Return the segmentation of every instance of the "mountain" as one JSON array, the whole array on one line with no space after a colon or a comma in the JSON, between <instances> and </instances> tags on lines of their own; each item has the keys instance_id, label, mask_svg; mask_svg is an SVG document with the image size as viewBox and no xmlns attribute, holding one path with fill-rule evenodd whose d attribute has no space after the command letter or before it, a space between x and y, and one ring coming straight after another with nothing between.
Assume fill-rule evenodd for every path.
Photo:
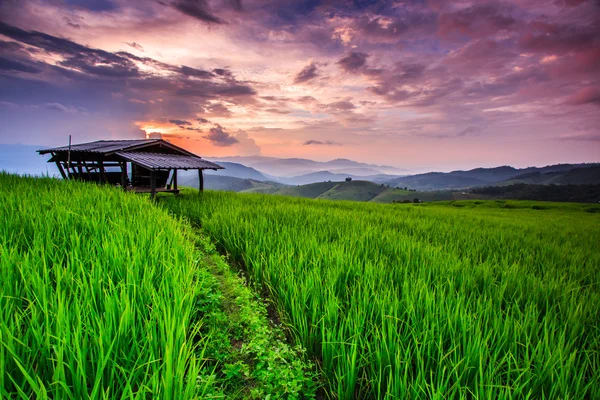
<instances>
[{"instance_id":1,"label":"mountain","mask_svg":"<svg viewBox=\"0 0 600 400\"><path fill-rule=\"evenodd\" d=\"M322 171L329 171L342 174L367 175L389 174L398 175L406 174L408 171L390 166L369 164L346 159L336 159L326 162L322 162L300 158L288 158L286 159L273 157L253 156L243 157L239 156L231 157L213 158L212 160L218 163L221 161L239 163L256 169L265 174L278 177L292 177Z\"/></svg>"},{"instance_id":2,"label":"mountain","mask_svg":"<svg viewBox=\"0 0 600 400\"><path fill-rule=\"evenodd\" d=\"M463 170L458 173L445 173L435 172L415 175L398 178L385 182L388 185L401 188L405 187L422 191L457 189L485 185L490 183L490 181L468 176Z\"/></svg>"},{"instance_id":3,"label":"mountain","mask_svg":"<svg viewBox=\"0 0 600 400\"><path fill-rule=\"evenodd\" d=\"M558 164L544 167L530 167L519 169L508 166L504 166L492 168L481 168L465 171L454 171L447 173L435 172L406 176L382 182L394 187L414 189L422 191L435 190L453 190L494 185L507 185L515 183L553 184L592 184L598 181L600 164Z\"/></svg>"},{"instance_id":4,"label":"mountain","mask_svg":"<svg viewBox=\"0 0 600 400\"><path fill-rule=\"evenodd\" d=\"M354 180L364 180L378 183L382 183L398 177L398 176L382 174L368 175L364 176L347 173L336 173L329 171L320 171L306 174L292 177L271 177L275 180L290 185L304 185L312 183L328 181L344 181L348 176Z\"/></svg>"},{"instance_id":5,"label":"mountain","mask_svg":"<svg viewBox=\"0 0 600 400\"><path fill-rule=\"evenodd\" d=\"M581 168L576 168L568 170L550 170L550 172L535 171L517 175L505 181L498 183L500 185L508 185L521 183L530 184L540 184L544 185L553 184L564 185L568 184L575 185L591 185L600 184L600 166L589 166Z\"/></svg>"},{"instance_id":6,"label":"mountain","mask_svg":"<svg viewBox=\"0 0 600 400\"><path fill-rule=\"evenodd\" d=\"M206 170L205 173L207 175L228 176L243 179L250 179L260 181L269 181L270 179L260 172L253 168L237 163L218 161L214 161L219 165L225 168L224 170L219 170L215 171L211 170Z\"/></svg>"}]
</instances>

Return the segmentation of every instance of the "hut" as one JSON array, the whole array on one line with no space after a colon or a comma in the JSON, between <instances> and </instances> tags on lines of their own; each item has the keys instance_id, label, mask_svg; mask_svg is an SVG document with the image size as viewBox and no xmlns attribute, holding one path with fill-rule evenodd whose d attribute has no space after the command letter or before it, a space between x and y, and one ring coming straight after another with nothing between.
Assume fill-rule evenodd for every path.
<instances>
[{"instance_id":1,"label":"hut","mask_svg":"<svg viewBox=\"0 0 600 400\"><path fill-rule=\"evenodd\" d=\"M203 170L207 169L216 170L224 168L217 164L207 161L196 155L186 150L161 139L142 139L140 140L105 140L40 150L36 151L41 155L51 154L49 162L55 162L63 179L76 179L116 185L140 193L150 193L153 198L157 192L169 192L177 194L179 190L177 184L177 170L198 170L199 182L199 190L203 191L204 187Z\"/></svg>"}]
</instances>

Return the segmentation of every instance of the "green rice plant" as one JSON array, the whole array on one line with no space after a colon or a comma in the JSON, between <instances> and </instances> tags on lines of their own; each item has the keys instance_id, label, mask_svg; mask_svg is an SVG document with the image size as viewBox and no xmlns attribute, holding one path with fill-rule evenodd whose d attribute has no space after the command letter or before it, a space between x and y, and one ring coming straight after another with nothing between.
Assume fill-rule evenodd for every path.
<instances>
[{"instance_id":1,"label":"green rice plant","mask_svg":"<svg viewBox=\"0 0 600 400\"><path fill-rule=\"evenodd\" d=\"M0 218L0 398L73 399L151 398L162 399L234 398L263 398L268 395L290 399L313 398L317 388L311 363L305 363L302 348L289 346L278 329L270 326L265 307L229 268L204 237L196 234L186 222L157 207L146 198L97 185L46 179L23 178L0 173Z\"/></svg>"},{"instance_id":2,"label":"green rice plant","mask_svg":"<svg viewBox=\"0 0 600 400\"><path fill-rule=\"evenodd\" d=\"M554 204L541 211L532 209L532 202L480 202L461 208L448 204L386 205L345 202L327 202L304 199L215 192L205 194L161 199L161 203L174 213L190 219L209 235L233 258L245 265L255 289L268 292L291 336L317 360L326 379L329 395L340 399L367 398L445 399L450 398L511 399L535 398L558 399L600 399L600 314L597 309L600 302L600 216L582 209Z\"/></svg>"},{"instance_id":3,"label":"green rice plant","mask_svg":"<svg viewBox=\"0 0 600 400\"><path fill-rule=\"evenodd\" d=\"M165 212L156 210L144 199L92 185L48 179L32 179L0 174L1 215L0 243L0 398L72 399L99 398L196 398L209 390L209 385L196 381L202 370L202 352L207 338L198 335L203 320L195 312L195 300L203 285L203 275L199 275L193 247L185 230Z\"/></svg>"}]
</instances>

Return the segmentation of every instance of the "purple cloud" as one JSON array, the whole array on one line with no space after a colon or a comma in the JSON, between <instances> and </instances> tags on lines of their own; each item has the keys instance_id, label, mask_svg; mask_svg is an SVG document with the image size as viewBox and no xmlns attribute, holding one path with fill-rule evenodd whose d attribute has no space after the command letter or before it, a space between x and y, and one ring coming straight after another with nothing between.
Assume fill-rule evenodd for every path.
<instances>
[{"instance_id":1,"label":"purple cloud","mask_svg":"<svg viewBox=\"0 0 600 400\"><path fill-rule=\"evenodd\" d=\"M226 131L223 127L217 124L210 129L208 134L202 137L208 140L214 145L220 147L225 147L232 146L240 141L233 135Z\"/></svg>"}]
</instances>

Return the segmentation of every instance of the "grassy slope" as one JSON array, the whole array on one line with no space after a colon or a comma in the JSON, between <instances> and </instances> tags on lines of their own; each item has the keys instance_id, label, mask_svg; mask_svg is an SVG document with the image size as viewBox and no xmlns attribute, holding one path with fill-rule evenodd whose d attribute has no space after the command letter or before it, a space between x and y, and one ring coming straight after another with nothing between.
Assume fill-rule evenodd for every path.
<instances>
[{"instance_id":1,"label":"grassy slope","mask_svg":"<svg viewBox=\"0 0 600 400\"><path fill-rule=\"evenodd\" d=\"M318 182L310 184L297 186L292 186L281 189L273 194L295 197L315 198L318 197L340 183L341 182Z\"/></svg>"},{"instance_id":2,"label":"grassy slope","mask_svg":"<svg viewBox=\"0 0 600 400\"><path fill-rule=\"evenodd\" d=\"M318 199L337 200L368 201L375 197L385 190L384 186L367 181L352 181L350 182L342 182L323 193L317 197Z\"/></svg>"},{"instance_id":3,"label":"grassy slope","mask_svg":"<svg viewBox=\"0 0 600 400\"><path fill-rule=\"evenodd\" d=\"M598 206L531 202L468 201L418 205L328 202L280 197L211 192L198 197L169 198L168 207L196 221L235 258L244 261L255 284L268 288L296 340L305 345L309 353L319 358L329 381L329 392L343 399L360 398L600 398L600 373L597 355L600 350L599 316L596 305L600 302L600 254L595 250L600 239L600 214L591 212Z\"/></svg>"},{"instance_id":4,"label":"grassy slope","mask_svg":"<svg viewBox=\"0 0 600 400\"><path fill-rule=\"evenodd\" d=\"M231 271L206 240L194 234L189 226L155 207L144 198L112 189L59 180L22 178L0 173L0 220L0 340L0 398L113 398L121 396L188 399L211 396L215 398L262 397L268 394L286 395L311 394L315 391L308 365L303 362L299 349L292 349L281 340L281 334L269 327L266 309Z\"/></svg>"},{"instance_id":5,"label":"grassy slope","mask_svg":"<svg viewBox=\"0 0 600 400\"><path fill-rule=\"evenodd\" d=\"M453 192L415 192L392 188L388 188L369 201L377 203L384 203L401 202L405 200L411 200L417 198L421 201L427 201L425 202L433 201L450 200L454 198Z\"/></svg>"}]
</instances>

